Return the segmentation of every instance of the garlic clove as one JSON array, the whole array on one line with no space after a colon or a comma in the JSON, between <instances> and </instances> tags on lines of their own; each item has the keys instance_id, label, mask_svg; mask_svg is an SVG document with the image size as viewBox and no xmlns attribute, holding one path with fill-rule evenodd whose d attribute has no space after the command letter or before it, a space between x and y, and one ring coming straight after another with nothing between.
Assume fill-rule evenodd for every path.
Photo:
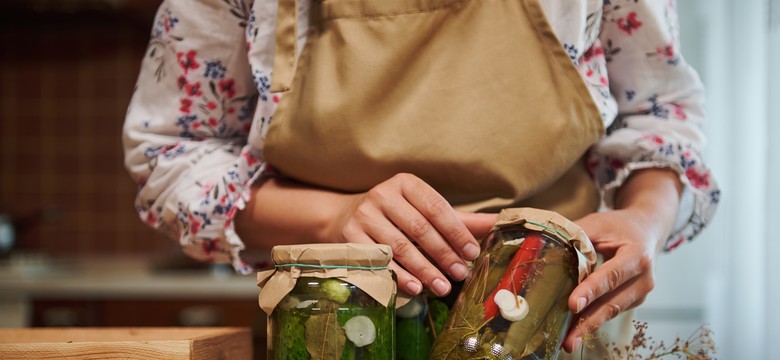
<instances>
[{"instance_id":1,"label":"garlic clove","mask_svg":"<svg viewBox=\"0 0 780 360\"><path fill-rule=\"evenodd\" d=\"M347 338L357 347L361 347L369 345L375 341L376 335L376 329L374 324L370 318L366 316L360 315L347 320L343 327Z\"/></svg>"},{"instance_id":2,"label":"garlic clove","mask_svg":"<svg viewBox=\"0 0 780 360\"><path fill-rule=\"evenodd\" d=\"M300 302L300 300L296 297L292 295L287 295L279 302L278 307L284 310L289 310L296 307Z\"/></svg>"},{"instance_id":3,"label":"garlic clove","mask_svg":"<svg viewBox=\"0 0 780 360\"><path fill-rule=\"evenodd\" d=\"M514 304L516 298L516 294L508 290L504 289L499 289L494 296L494 302L501 308L507 307Z\"/></svg>"},{"instance_id":4,"label":"garlic clove","mask_svg":"<svg viewBox=\"0 0 780 360\"><path fill-rule=\"evenodd\" d=\"M510 291L505 289L501 289L496 294L493 300L499 308L502 317L510 321L518 321L523 319L528 315L529 309L527 301L521 296L517 295Z\"/></svg>"},{"instance_id":5,"label":"garlic clove","mask_svg":"<svg viewBox=\"0 0 780 360\"><path fill-rule=\"evenodd\" d=\"M506 241L502 244L506 245L510 245L519 246L525 241L525 237L520 238Z\"/></svg>"},{"instance_id":6,"label":"garlic clove","mask_svg":"<svg viewBox=\"0 0 780 360\"><path fill-rule=\"evenodd\" d=\"M310 307L314 305L319 301L315 299L313 300L308 300L300 301L295 307L298 309L304 309Z\"/></svg>"},{"instance_id":7,"label":"garlic clove","mask_svg":"<svg viewBox=\"0 0 780 360\"><path fill-rule=\"evenodd\" d=\"M396 310L396 315L401 318L405 318L408 319L417 317L425 308L424 300L420 297L425 295L417 295L412 298L408 303L401 307Z\"/></svg>"}]
</instances>

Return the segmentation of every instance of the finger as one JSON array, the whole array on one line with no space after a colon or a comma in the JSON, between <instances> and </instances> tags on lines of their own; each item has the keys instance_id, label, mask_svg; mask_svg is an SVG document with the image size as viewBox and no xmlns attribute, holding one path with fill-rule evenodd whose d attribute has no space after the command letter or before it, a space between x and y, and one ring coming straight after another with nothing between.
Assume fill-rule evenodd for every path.
<instances>
[{"instance_id":1,"label":"finger","mask_svg":"<svg viewBox=\"0 0 780 360\"><path fill-rule=\"evenodd\" d=\"M398 228L387 219L383 221L377 221L365 224L365 230L367 235L377 243L386 244L390 246L393 252L393 259L413 276L421 281L424 286L430 289L439 296L444 296L448 294L451 287L446 278L417 248Z\"/></svg>"},{"instance_id":2,"label":"finger","mask_svg":"<svg viewBox=\"0 0 780 360\"><path fill-rule=\"evenodd\" d=\"M640 277L636 277L627 282L617 290L607 295L600 298L584 311L580 315L572 328L568 333L563 343L564 349L569 352L575 350L579 343L600 328L607 322L613 319L626 310L631 309L641 304L650 290L646 283L646 279Z\"/></svg>"},{"instance_id":3,"label":"finger","mask_svg":"<svg viewBox=\"0 0 780 360\"><path fill-rule=\"evenodd\" d=\"M475 213L456 211L456 214L476 239L482 239L490 232L497 218L497 214Z\"/></svg>"},{"instance_id":4,"label":"finger","mask_svg":"<svg viewBox=\"0 0 780 360\"><path fill-rule=\"evenodd\" d=\"M458 280L462 280L466 277L468 270L467 266L460 256L454 251L450 245L424 216L415 208L410 203L402 202L387 207L386 211L389 218L400 230L413 240L438 264L449 273L452 278Z\"/></svg>"},{"instance_id":5,"label":"finger","mask_svg":"<svg viewBox=\"0 0 780 360\"><path fill-rule=\"evenodd\" d=\"M575 313L579 313L599 298L622 285L626 282L642 273L641 257L628 254L621 248L616 255L598 268L574 289L568 300L569 308Z\"/></svg>"},{"instance_id":6,"label":"finger","mask_svg":"<svg viewBox=\"0 0 780 360\"><path fill-rule=\"evenodd\" d=\"M417 295L422 291L423 287L420 280L398 264L395 260L392 260L388 266L392 270L396 273L397 282L399 290L403 291L411 295ZM354 225L348 225L344 232L346 242L375 244L380 242L377 241L364 231L363 227L352 224ZM397 257L394 250L394 258ZM394 229L391 225L390 227Z\"/></svg>"},{"instance_id":7,"label":"finger","mask_svg":"<svg viewBox=\"0 0 780 360\"><path fill-rule=\"evenodd\" d=\"M388 268L395 272L399 289L399 290L404 292L410 295L416 295L422 292L422 286L419 280L394 261L390 261L392 262L388 266Z\"/></svg>"},{"instance_id":8,"label":"finger","mask_svg":"<svg viewBox=\"0 0 780 360\"><path fill-rule=\"evenodd\" d=\"M423 215L430 223L437 232L459 253L462 258L470 260L476 259L479 254L479 245L473 235L456 214L454 210L444 197L423 181L415 177L408 179L401 188L403 197ZM428 231L424 226L417 230Z\"/></svg>"}]
</instances>

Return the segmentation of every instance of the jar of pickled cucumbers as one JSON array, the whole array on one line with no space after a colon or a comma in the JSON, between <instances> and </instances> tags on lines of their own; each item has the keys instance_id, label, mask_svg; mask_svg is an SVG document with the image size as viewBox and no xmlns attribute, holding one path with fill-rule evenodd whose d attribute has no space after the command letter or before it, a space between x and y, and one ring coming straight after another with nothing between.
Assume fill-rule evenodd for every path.
<instances>
[{"instance_id":1,"label":"jar of pickled cucumbers","mask_svg":"<svg viewBox=\"0 0 780 360\"><path fill-rule=\"evenodd\" d=\"M274 247L271 254L276 268L258 273L258 284L261 288L259 299L260 306L269 315L268 338L268 358L289 360L308 359L316 360L321 359L394 359L395 319L394 313L396 289L395 275L387 268L392 256L390 247L384 245L356 244L313 244Z\"/></svg>"},{"instance_id":2,"label":"jar of pickled cucumbers","mask_svg":"<svg viewBox=\"0 0 780 360\"><path fill-rule=\"evenodd\" d=\"M424 360L428 358L434 340L441 331L449 313L449 308L445 301L428 292L424 292L413 297L404 305L396 309L396 360Z\"/></svg>"},{"instance_id":3,"label":"jar of pickled cucumbers","mask_svg":"<svg viewBox=\"0 0 780 360\"><path fill-rule=\"evenodd\" d=\"M575 286L586 277L595 264L596 256L590 241L579 227L557 213L530 208L504 209L498 216L495 226L482 242L482 252L459 295L441 332L436 339L430 359L556 359L572 317L568 304L568 298Z\"/></svg>"}]
</instances>

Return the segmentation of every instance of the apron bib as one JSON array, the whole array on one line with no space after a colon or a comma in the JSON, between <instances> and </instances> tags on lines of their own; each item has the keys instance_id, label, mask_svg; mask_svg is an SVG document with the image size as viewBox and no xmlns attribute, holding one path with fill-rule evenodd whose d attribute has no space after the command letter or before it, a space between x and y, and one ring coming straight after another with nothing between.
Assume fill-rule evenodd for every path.
<instances>
[{"instance_id":1,"label":"apron bib","mask_svg":"<svg viewBox=\"0 0 780 360\"><path fill-rule=\"evenodd\" d=\"M529 206L552 210L574 219L598 209L597 190L581 159L586 150L604 134L603 121L581 77L547 22L538 0L316 0L312 2L309 36L300 56L296 57L296 0L280 1L277 20L276 49L271 92L284 92L264 142L264 155L268 163L285 175L303 182L346 192L363 192L401 172L412 173L427 182L457 208L475 211L490 211L510 206Z\"/></svg>"},{"instance_id":2,"label":"apron bib","mask_svg":"<svg viewBox=\"0 0 780 360\"><path fill-rule=\"evenodd\" d=\"M265 160L283 174L299 181L344 192L363 192L401 172L412 173L428 183L460 210L496 212L505 207L527 206L555 211L572 220L598 210L599 198L595 183L586 170L583 155L604 133L603 121L579 73L547 21L538 0L312 0L308 40L297 57L297 0L280 0L278 10L275 54L271 91L283 94L263 144ZM630 312L604 326L610 336L589 343L586 359L602 358L608 354L606 343L629 344L631 335ZM561 359L579 359L579 355L561 354Z\"/></svg>"}]
</instances>

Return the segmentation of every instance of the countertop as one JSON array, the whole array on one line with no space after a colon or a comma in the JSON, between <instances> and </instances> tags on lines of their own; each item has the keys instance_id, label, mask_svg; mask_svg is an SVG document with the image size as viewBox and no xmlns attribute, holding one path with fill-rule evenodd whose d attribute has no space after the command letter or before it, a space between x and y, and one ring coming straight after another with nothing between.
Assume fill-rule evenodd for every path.
<instances>
[{"instance_id":1,"label":"countertop","mask_svg":"<svg viewBox=\"0 0 780 360\"><path fill-rule=\"evenodd\" d=\"M84 328L28 329L0 329L0 358L21 359L53 359L57 358L80 359L220 359L236 359L247 360L252 359L252 341L249 328L221 327L172 328Z\"/></svg>"},{"instance_id":2,"label":"countertop","mask_svg":"<svg viewBox=\"0 0 780 360\"><path fill-rule=\"evenodd\" d=\"M203 297L225 299L242 299L255 298L259 292L254 275L240 276L235 274L229 265L217 265L195 269L172 269L163 267L147 258L141 257L91 257L78 257L50 260L0 261L0 299L6 299L10 297L33 297L42 296L64 298L76 297L105 298L168 298L185 296L190 299Z\"/></svg>"},{"instance_id":3,"label":"countertop","mask_svg":"<svg viewBox=\"0 0 780 360\"><path fill-rule=\"evenodd\" d=\"M230 265L218 265L194 267L181 267L147 257L117 256L100 257L96 256L49 259L34 256L0 260L0 327L29 327L32 302L40 299L77 300L171 300L175 299L220 301L225 300L239 300L256 301L259 292L254 275L241 276L235 274Z\"/></svg>"}]
</instances>

